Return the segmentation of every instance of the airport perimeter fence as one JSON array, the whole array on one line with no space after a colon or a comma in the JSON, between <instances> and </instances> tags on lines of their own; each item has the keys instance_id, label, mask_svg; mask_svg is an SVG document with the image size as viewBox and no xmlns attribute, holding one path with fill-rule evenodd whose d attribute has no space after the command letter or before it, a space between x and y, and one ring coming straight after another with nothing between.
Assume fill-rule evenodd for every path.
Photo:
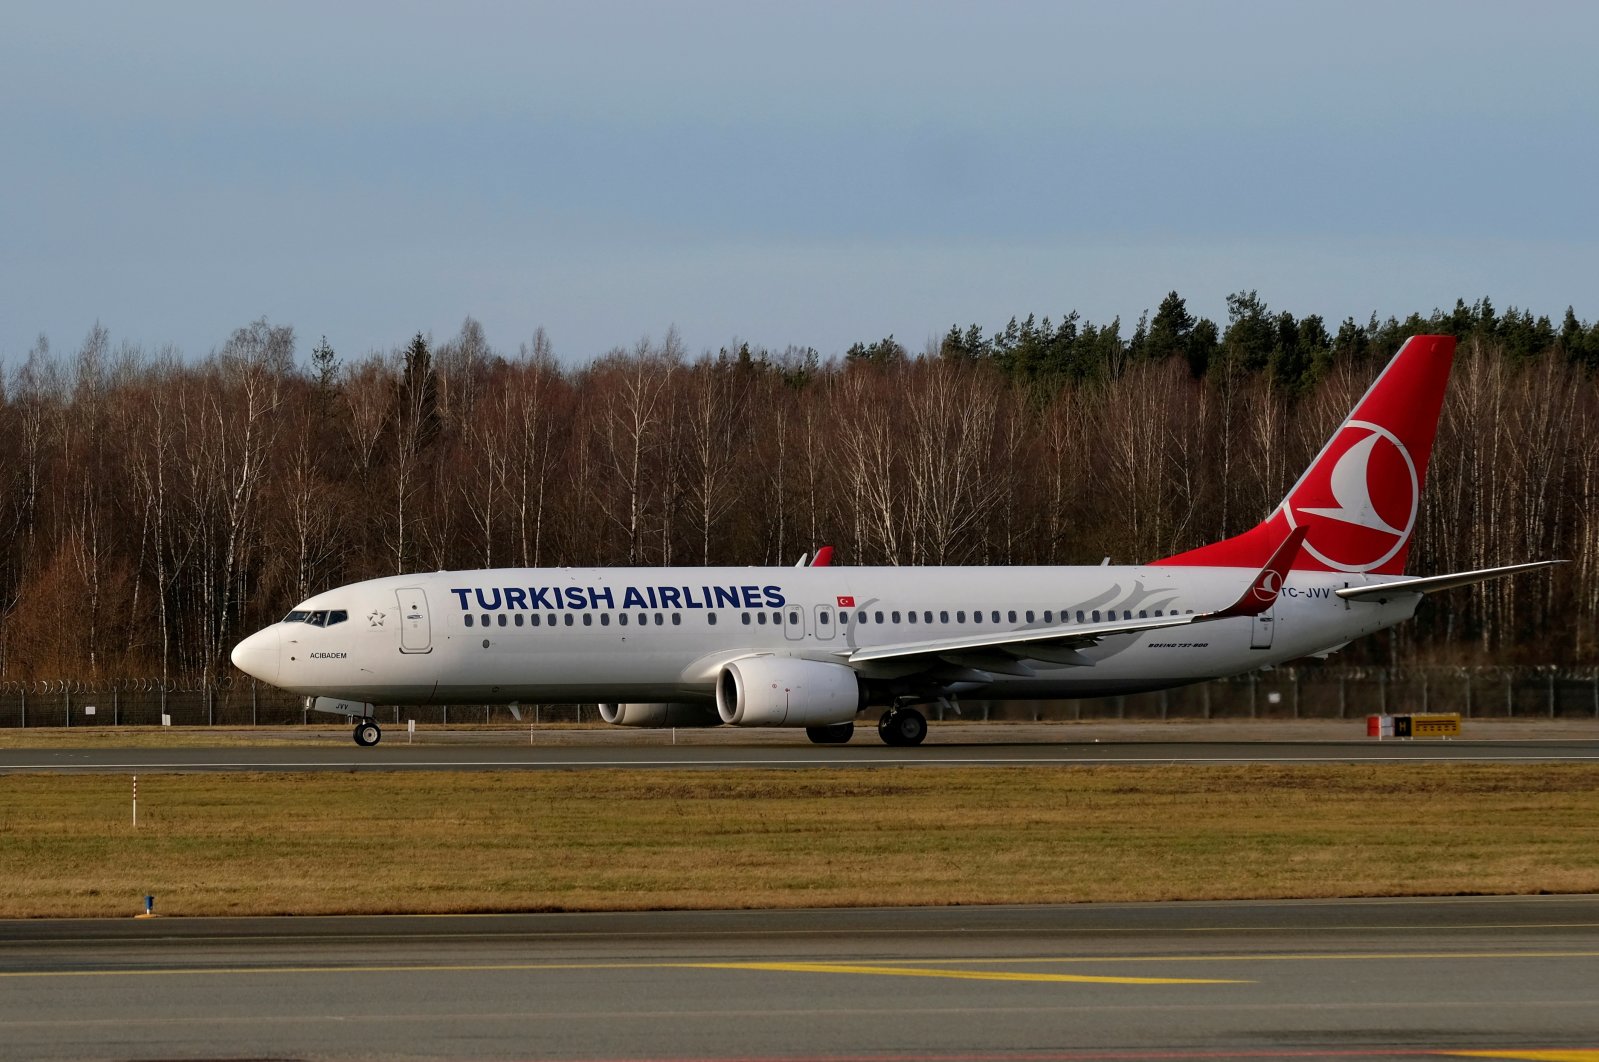
<instances>
[{"instance_id":1,"label":"airport perimeter fence","mask_svg":"<svg viewBox=\"0 0 1599 1062\"><path fill-rule=\"evenodd\" d=\"M959 719L1002 721L1217 719L1357 719L1373 714L1457 712L1466 718L1599 719L1599 668L1503 667L1324 668L1280 668L1153 693L1089 699L1033 702L964 700ZM250 679L189 684L153 681L0 683L0 727L161 726L164 718L173 726L274 726L342 723L337 716L307 711L300 697ZM375 718L389 726L413 719L420 725L537 725L599 722L595 705L523 705L519 717L506 705L378 706ZM957 719L955 712L936 708L928 714L940 719Z\"/></svg>"}]
</instances>

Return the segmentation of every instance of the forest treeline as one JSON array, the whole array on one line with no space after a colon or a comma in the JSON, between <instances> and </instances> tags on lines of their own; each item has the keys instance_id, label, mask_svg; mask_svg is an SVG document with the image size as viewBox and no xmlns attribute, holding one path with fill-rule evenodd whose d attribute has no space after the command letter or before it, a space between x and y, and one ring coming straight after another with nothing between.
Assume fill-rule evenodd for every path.
<instances>
[{"instance_id":1,"label":"forest treeline","mask_svg":"<svg viewBox=\"0 0 1599 1062\"><path fill-rule=\"evenodd\" d=\"M807 347L775 352L741 344L691 357L674 331L573 367L559 364L542 331L513 353L492 348L475 320L439 344L419 334L404 348L345 359L321 341L300 361L294 329L262 320L243 327L203 360L117 342L98 325L74 353L55 357L45 339L6 369L0 404L0 509L7 546L0 560L0 679L201 678L225 673L230 645L313 592L354 580L406 571L520 565L783 565L828 542L844 564L1067 564L1150 560L1242 530L1266 515L1405 337L1443 331L1462 339L1411 555L1411 571L1439 573L1558 556L1575 562L1548 574L1442 595L1424 606L1421 622L1349 650L1350 660L1594 663L1599 594L1599 324L1461 302L1452 311L1337 326L1274 311L1250 291L1229 297L1226 326L1192 316L1175 292L1130 332L1079 318L1013 320L994 332L958 326L914 354L890 336L826 359Z\"/></svg>"}]
</instances>

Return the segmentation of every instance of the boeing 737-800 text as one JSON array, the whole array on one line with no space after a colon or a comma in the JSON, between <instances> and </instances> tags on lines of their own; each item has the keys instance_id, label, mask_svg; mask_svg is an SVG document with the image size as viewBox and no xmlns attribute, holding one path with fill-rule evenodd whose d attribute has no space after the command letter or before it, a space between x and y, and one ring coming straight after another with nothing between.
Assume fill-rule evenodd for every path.
<instances>
[{"instance_id":1,"label":"boeing 737-800 text","mask_svg":"<svg viewBox=\"0 0 1599 1062\"><path fill-rule=\"evenodd\" d=\"M598 702L605 721L625 726L803 727L817 743L847 742L862 711L881 707L878 734L890 745L918 745L928 729L918 705L946 703L966 694L995 699L1078 698L1148 691L1221 677L1328 652L1411 617L1423 594L1544 566L1554 560L1416 579L1403 575L1455 345L1452 337L1419 336L1407 341L1266 521L1236 537L1140 566L1028 567L561 568L454 571L368 580L318 594L234 648L233 663L253 677L304 695L315 709L351 716L360 745L380 740L373 704Z\"/></svg>"}]
</instances>

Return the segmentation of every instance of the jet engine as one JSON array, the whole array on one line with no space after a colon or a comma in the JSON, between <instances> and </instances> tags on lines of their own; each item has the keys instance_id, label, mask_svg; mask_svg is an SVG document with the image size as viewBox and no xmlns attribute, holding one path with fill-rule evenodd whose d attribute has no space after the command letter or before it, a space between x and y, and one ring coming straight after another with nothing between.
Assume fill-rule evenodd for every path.
<instances>
[{"instance_id":1,"label":"jet engine","mask_svg":"<svg viewBox=\"0 0 1599 1062\"><path fill-rule=\"evenodd\" d=\"M658 702L654 703L603 703L598 705L601 717L606 723L628 727L657 728L677 727L682 728L709 727L720 725L721 721L714 706L701 703Z\"/></svg>"},{"instance_id":2,"label":"jet engine","mask_svg":"<svg viewBox=\"0 0 1599 1062\"><path fill-rule=\"evenodd\" d=\"M841 664L774 656L758 656L733 660L723 667L716 684L716 709L722 721L733 725L764 727L817 727L853 721L864 702L864 690L854 670Z\"/></svg>"}]
</instances>

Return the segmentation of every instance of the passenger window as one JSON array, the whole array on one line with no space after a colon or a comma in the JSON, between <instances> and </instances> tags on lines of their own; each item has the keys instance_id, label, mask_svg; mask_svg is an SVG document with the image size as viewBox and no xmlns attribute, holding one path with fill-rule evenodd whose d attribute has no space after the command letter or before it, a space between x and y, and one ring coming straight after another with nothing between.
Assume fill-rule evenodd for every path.
<instances>
[{"instance_id":1,"label":"passenger window","mask_svg":"<svg viewBox=\"0 0 1599 1062\"><path fill-rule=\"evenodd\" d=\"M569 627L575 625L575 618L571 613L567 613L564 617L565 625Z\"/></svg>"},{"instance_id":2,"label":"passenger window","mask_svg":"<svg viewBox=\"0 0 1599 1062\"><path fill-rule=\"evenodd\" d=\"M999 610L994 610L991 614L991 621L997 624L1001 621ZM1012 619L1014 619L1014 614L1012 614Z\"/></svg>"},{"instance_id":3,"label":"passenger window","mask_svg":"<svg viewBox=\"0 0 1599 1062\"><path fill-rule=\"evenodd\" d=\"M508 619L506 613L500 613L497 617L498 626L505 627L508 625Z\"/></svg>"},{"instance_id":4,"label":"passenger window","mask_svg":"<svg viewBox=\"0 0 1599 1062\"><path fill-rule=\"evenodd\" d=\"M491 625L491 619L489 615L483 614L480 619L480 622L483 627L487 627Z\"/></svg>"},{"instance_id":5,"label":"passenger window","mask_svg":"<svg viewBox=\"0 0 1599 1062\"><path fill-rule=\"evenodd\" d=\"M610 613L600 613L600 622L602 626L610 626Z\"/></svg>"},{"instance_id":6,"label":"passenger window","mask_svg":"<svg viewBox=\"0 0 1599 1062\"><path fill-rule=\"evenodd\" d=\"M1096 623L1100 621L1100 614L1098 610L1092 610L1092 620Z\"/></svg>"},{"instance_id":7,"label":"passenger window","mask_svg":"<svg viewBox=\"0 0 1599 1062\"><path fill-rule=\"evenodd\" d=\"M619 625L624 626L628 625L629 621L629 613L623 612L618 614L617 620Z\"/></svg>"},{"instance_id":8,"label":"passenger window","mask_svg":"<svg viewBox=\"0 0 1599 1062\"><path fill-rule=\"evenodd\" d=\"M912 624L917 623L917 614L914 610L906 612L907 621Z\"/></svg>"},{"instance_id":9,"label":"passenger window","mask_svg":"<svg viewBox=\"0 0 1599 1062\"><path fill-rule=\"evenodd\" d=\"M1034 614L1032 610L1028 610L1025 615L1025 621L1030 624L1034 622Z\"/></svg>"},{"instance_id":10,"label":"passenger window","mask_svg":"<svg viewBox=\"0 0 1599 1062\"><path fill-rule=\"evenodd\" d=\"M949 614L947 610L941 610L939 614L940 619L939 622L943 624L949 624Z\"/></svg>"},{"instance_id":11,"label":"passenger window","mask_svg":"<svg viewBox=\"0 0 1599 1062\"><path fill-rule=\"evenodd\" d=\"M672 625L681 625L681 614L674 612L672 615Z\"/></svg>"},{"instance_id":12,"label":"passenger window","mask_svg":"<svg viewBox=\"0 0 1599 1062\"><path fill-rule=\"evenodd\" d=\"M767 614L764 612L756 613L757 617L757 623L764 626L767 622Z\"/></svg>"},{"instance_id":13,"label":"passenger window","mask_svg":"<svg viewBox=\"0 0 1599 1062\"><path fill-rule=\"evenodd\" d=\"M1046 625L1052 623L1052 610L1044 610L1043 617L1043 621Z\"/></svg>"},{"instance_id":14,"label":"passenger window","mask_svg":"<svg viewBox=\"0 0 1599 1062\"><path fill-rule=\"evenodd\" d=\"M1013 623L1017 623L1017 614L1013 609L1007 612L1008 622Z\"/></svg>"},{"instance_id":15,"label":"passenger window","mask_svg":"<svg viewBox=\"0 0 1599 1062\"><path fill-rule=\"evenodd\" d=\"M751 622L751 618L749 612L745 612L741 614L742 621L744 625L749 625Z\"/></svg>"},{"instance_id":16,"label":"passenger window","mask_svg":"<svg viewBox=\"0 0 1599 1062\"><path fill-rule=\"evenodd\" d=\"M540 614L534 613L529 616L529 625L535 627L540 626Z\"/></svg>"},{"instance_id":17,"label":"passenger window","mask_svg":"<svg viewBox=\"0 0 1599 1062\"><path fill-rule=\"evenodd\" d=\"M469 628L474 626L474 617L470 614L464 615L464 625Z\"/></svg>"},{"instance_id":18,"label":"passenger window","mask_svg":"<svg viewBox=\"0 0 1599 1062\"><path fill-rule=\"evenodd\" d=\"M897 609L891 612L891 619L893 623L898 624L901 622L901 614Z\"/></svg>"},{"instance_id":19,"label":"passenger window","mask_svg":"<svg viewBox=\"0 0 1599 1062\"><path fill-rule=\"evenodd\" d=\"M665 624L664 614L659 612L655 614L655 623L658 627Z\"/></svg>"},{"instance_id":20,"label":"passenger window","mask_svg":"<svg viewBox=\"0 0 1599 1062\"><path fill-rule=\"evenodd\" d=\"M974 623L979 623L983 622L983 613L979 610L974 610L972 614Z\"/></svg>"},{"instance_id":21,"label":"passenger window","mask_svg":"<svg viewBox=\"0 0 1599 1062\"><path fill-rule=\"evenodd\" d=\"M1147 610L1140 610L1139 614L1139 618L1144 619L1148 619L1148 614Z\"/></svg>"},{"instance_id":22,"label":"passenger window","mask_svg":"<svg viewBox=\"0 0 1599 1062\"><path fill-rule=\"evenodd\" d=\"M707 612L707 617L708 625L716 626L717 620L717 612Z\"/></svg>"},{"instance_id":23,"label":"passenger window","mask_svg":"<svg viewBox=\"0 0 1599 1062\"><path fill-rule=\"evenodd\" d=\"M789 614L788 621L790 625L798 625L800 621L799 612L790 612Z\"/></svg>"},{"instance_id":24,"label":"passenger window","mask_svg":"<svg viewBox=\"0 0 1599 1062\"><path fill-rule=\"evenodd\" d=\"M520 627L524 626L524 615L521 613L517 613L514 620L515 626Z\"/></svg>"},{"instance_id":25,"label":"passenger window","mask_svg":"<svg viewBox=\"0 0 1599 1062\"><path fill-rule=\"evenodd\" d=\"M865 623L867 620L867 613L863 610L857 612L856 617L858 623Z\"/></svg>"},{"instance_id":26,"label":"passenger window","mask_svg":"<svg viewBox=\"0 0 1599 1062\"><path fill-rule=\"evenodd\" d=\"M964 610L958 610L956 614L957 622L964 624L966 621L966 615Z\"/></svg>"},{"instance_id":27,"label":"passenger window","mask_svg":"<svg viewBox=\"0 0 1599 1062\"><path fill-rule=\"evenodd\" d=\"M585 612L583 615L583 624L586 626L593 626L593 614Z\"/></svg>"},{"instance_id":28,"label":"passenger window","mask_svg":"<svg viewBox=\"0 0 1599 1062\"><path fill-rule=\"evenodd\" d=\"M1084 622L1084 614L1083 610L1077 610L1076 615L1076 621L1080 623ZM1097 620L1097 613L1096 618Z\"/></svg>"},{"instance_id":29,"label":"passenger window","mask_svg":"<svg viewBox=\"0 0 1599 1062\"><path fill-rule=\"evenodd\" d=\"M923 612L923 618L925 623L930 624L933 622L933 613L929 610Z\"/></svg>"},{"instance_id":30,"label":"passenger window","mask_svg":"<svg viewBox=\"0 0 1599 1062\"><path fill-rule=\"evenodd\" d=\"M826 626L831 624L831 614L830 610L823 608L818 611L818 624Z\"/></svg>"}]
</instances>

